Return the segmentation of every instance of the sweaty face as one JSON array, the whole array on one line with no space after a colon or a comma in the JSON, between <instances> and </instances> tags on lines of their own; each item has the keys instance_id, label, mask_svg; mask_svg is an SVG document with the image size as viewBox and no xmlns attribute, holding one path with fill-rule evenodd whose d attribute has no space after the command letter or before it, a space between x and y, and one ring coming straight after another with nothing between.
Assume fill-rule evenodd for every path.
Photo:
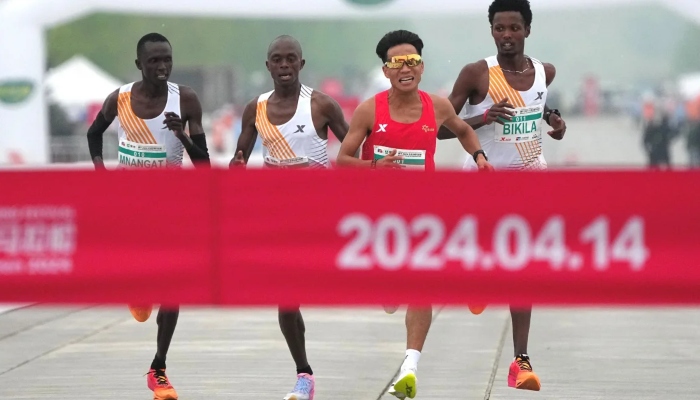
<instances>
[{"instance_id":1,"label":"sweaty face","mask_svg":"<svg viewBox=\"0 0 700 400\"><path fill-rule=\"evenodd\" d=\"M389 68L385 65L383 67L384 74L390 81L393 88L402 91L409 91L416 90L421 79L422 74L424 70L424 65L421 61L419 65L411 67L405 64L400 68L395 69ZM387 59L390 60L394 57L399 56L406 56L418 53L416 48L412 45L408 44L400 44L389 49L387 53Z\"/></svg>"},{"instance_id":2,"label":"sweaty face","mask_svg":"<svg viewBox=\"0 0 700 400\"><path fill-rule=\"evenodd\" d=\"M173 62L172 57L172 49L169 43L165 42L146 42L142 51L137 61L137 67L142 71L142 75L145 80L152 82L166 82L171 74Z\"/></svg>"},{"instance_id":3,"label":"sweaty face","mask_svg":"<svg viewBox=\"0 0 700 400\"><path fill-rule=\"evenodd\" d=\"M499 12L494 15L492 27L492 35L495 41L499 54L504 55L511 55L522 54L524 51L524 43L530 32L530 27L526 26L523 18L520 12L512 11L506 12Z\"/></svg>"},{"instance_id":4,"label":"sweaty face","mask_svg":"<svg viewBox=\"0 0 700 400\"><path fill-rule=\"evenodd\" d=\"M267 68L270 73L273 80L278 86L295 85L298 81L299 72L303 67L305 62L301 57L301 53L297 44L292 41L286 40L281 40L274 44L271 50L266 63Z\"/></svg>"}]
</instances>

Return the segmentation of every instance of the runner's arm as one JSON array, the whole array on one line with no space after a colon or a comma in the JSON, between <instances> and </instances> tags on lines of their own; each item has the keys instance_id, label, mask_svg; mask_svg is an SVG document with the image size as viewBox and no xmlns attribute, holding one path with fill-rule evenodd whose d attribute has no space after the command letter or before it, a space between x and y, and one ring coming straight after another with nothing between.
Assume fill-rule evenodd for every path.
<instances>
[{"instance_id":1,"label":"runner's arm","mask_svg":"<svg viewBox=\"0 0 700 400\"><path fill-rule=\"evenodd\" d=\"M545 121L554 129L548 132L548 133L553 139L558 140L562 140L566 132L566 124L564 120L559 116L555 114L551 114L548 121ZM556 68L552 64L548 63L543 63L544 68L546 77L546 84L548 88L555 78L556 74ZM544 115L548 114L551 109L545 104L544 111Z\"/></svg>"},{"instance_id":2,"label":"runner's arm","mask_svg":"<svg viewBox=\"0 0 700 400\"><path fill-rule=\"evenodd\" d=\"M546 81L546 86L549 87L555 78L556 74L556 68L552 65L554 64L547 63L543 63L544 71L545 69Z\"/></svg>"},{"instance_id":3,"label":"runner's arm","mask_svg":"<svg viewBox=\"0 0 700 400\"><path fill-rule=\"evenodd\" d=\"M241 150L246 163L247 163L256 142L258 134L257 129L255 125L257 105L257 97L248 103L245 108L242 117L242 129L237 143L237 147L235 153L236 155Z\"/></svg>"},{"instance_id":4,"label":"runner's arm","mask_svg":"<svg viewBox=\"0 0 700 400\"><path fill-rule=\"evenodd\" d=\"M189 87L181 85L180 88L182 107L182 113L186 115L190 135L184 134L177 136L185 147L191 160L196 167L209 167L211 164L207 146L205 133L202 124L202 106L195 91Z\"/></svg>"},{"instance_id":5,"label":"runner's arm","mask_svg":"<svg viewBox=\"0 0 700 400\"><path fill-rule=\"evenodd\" d=\"M103 134L108 128L117 116L117 105L119 90L116 90L107 97L100 111L87 132L87 137L90 154L96 169L104 169L103 152Z\"/></svg>"},{"instance_id":6,"label":"runner's arm","mask_svg":"<svg viewBox=\"0 0 700 400\"><path fill-rule=\"evenodd\" d=\"M472 127L465 121L458 116L449 100L441 97L434 96L433 99L436 115L439 121L443 121L442 125L454 133L466 151L472 156L477 151L482 149L476 133Z\"/></svg>"},{"instance_id":7,"label":"runner's arm","mask_svg":"<svg viewBox=\"0 0 700 400\"><path fill-rule=\"evenodd\" d=\"M479 78L483 68L479 63L473 63L467 65L461 70L450 94L448 98L456 114L459 114L467 102L472 93L476 90ZM453 139L458 137L443 124L438 131L438 140ZM464 120L474 129L478 129L484 125L482 116L476 116Z\"/></svg>"},{"instance_id":8,"label":"runner's arm","mask_svg":"<svg viewBox=\"0 0 700 400\"><path fill-rule=\"evenodd\" d=\"M317 92L322 95L318 98L320 105L329 127L338 140L342 143L346 136L349 128L349 126L346 120L342 109L338 103L334 99L327 95L320 92Z\"/></svg>"},{"instance_id":9,"label":"runner's arm","mask_svg":"<svg viewBox=\"0 0 700 400\"><path fill-rule=\"evenodd\" d=\"M341 145L337 159L337 165L342 166L355 166L371 168L373 163L371 160L361 160L356 157L361 146L366 137L368 132L371 132L374 121L374 97L360 104L355 111L351 120L348 131Z\"/></svg>"},{"instance_id":10,"label":"runner's arm","mask_svg":"<svg viewBox=\"0 0 700 400\"><path fill-rule=\"evenodd\" d=\"M556 74L556 69L552 64L548 63L543 63L544 71L545 69L546 81L546 85L548 88L555 78ZM545 104L544 109L544 114L551 110L550 109L547 104Z\"/></svg>"}]
</instances>

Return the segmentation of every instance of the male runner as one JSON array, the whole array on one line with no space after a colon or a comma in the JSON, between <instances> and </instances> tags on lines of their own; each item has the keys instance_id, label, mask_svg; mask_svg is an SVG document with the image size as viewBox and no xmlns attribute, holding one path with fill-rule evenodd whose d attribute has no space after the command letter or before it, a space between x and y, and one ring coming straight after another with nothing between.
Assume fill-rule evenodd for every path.
<instances>
[{"instance_id":1,"label":"male runner","mask_svg":"<svg viewBox=\"0 0 700 400\"><path fill-rule=\"evenodd\" d=\"M265 168L330 168L327 150L328 128L342 143L349 127L337 102L327 95L304 85L299 80L299 73L305 64L300 43L291 36L283 35L272 41L268 49L266 65L274 84L274 90L260 95L247 104L242 117L242 130L236 150L236 155L230 164L231 169L245 166L259 133L262 137ZM314 400L315 382L312 370L307 359L305 344L305 325L300 311L297 307L290 310L279 309L279 324L296 366L297 380L295 387L284 399L289 400Z\"/></svg>"},{"instance_id":2,"label":"male runner","mask_svg":"<svg viewBox=\"0 0 700 400\"><path fill-rule=\"evenodd\" d=\"M488 14L491 30L497 49L497 55L467 65L461 70L449 98L455 111L459 113L466 104L466 121L475 129L495 168L509 170L546 170L547 165L542 152L542 119L553 128L547 134L557 140L562 140L567 128L558 110L546 106L547 89L554 79L556 71L553 65L541 62L524 54L524 43L530 32L532 14L528 0L495 0L489 7ZM541 385L538 376L533 372L527 351L531 314L531 307L520 309L511 307L515 359L510 366L508 385L517 389L540 390ZM455 137L448 127L441 127L438 139L447 139ZM475 169L474 163L468 159L465 164L465 169ZM483 308L471 306L472 312L478 314Z\"/></svg>"},{"instance_id":3,"label":"male runner","mask_svg":"<svg viewBox=\"0 0 700 400\"><path fill-rule=\"evenodd\" d=\"M471 154L480 171L492 169L473 129L458 116L447 99L418 90L424 67L421 57L424 42L414 33L403 30L388 32L377 44L376 53L384 63L383 69L385 76L391 81L391 89L380 93L359 105L352 118L348 134L339 151L337 164L370 168L414 168L430 171L435 170L435 156L437 128L444 125L455 132L465 150ZM432 321L432 309L417 308L409 305L406 315L407 345L406 355L398 377L388 392L399 398L413 398L417 395L416 378L417 365ZM364 141L361 159L356 159L355 154Z\"/></svg>"},{"instance_id":4,"label":"male runner","mask_svg":"<svg viewBox=\"0 0 700 400\"><path fill-rule=\"evenodd\" d=\"M137 45L136 67L143 73L141 81L125 85L109 95L105 101L102 109L89 129L87 135L91 156L96 169L105 169L102 156L103 133L118 116L119 168L146 168L181 167L184 149L187 151L194 165L208 167L210 163L205 136L202 126L202 108L196 93L189 87L168 82L172 67L172 47L165 37L155 32L142 36ZM179 315L179 306L164 311L161 305L157 317L158 330L157 337L157 351L147 376L148 388L154 391L154 400L177 399L177 394L166 376L166 357ZM144 322L151 316L152 306L128 306L136 321ZM189 125L189 136L184 132L185 124Z\"/></svg>"}]
</instances>

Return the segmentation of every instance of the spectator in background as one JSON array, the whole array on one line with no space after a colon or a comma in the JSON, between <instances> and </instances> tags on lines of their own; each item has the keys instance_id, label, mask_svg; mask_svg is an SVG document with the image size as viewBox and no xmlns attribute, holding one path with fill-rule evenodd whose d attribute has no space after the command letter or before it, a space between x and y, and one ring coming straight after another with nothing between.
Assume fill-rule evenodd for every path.
<instances>
[{"instance_id":1,"label":"spectator in background","mask_svg":"<svg viewBox=\"0 0 700 400\"><path fill-rule=\"evenodd\" d=\"M689 154L690 164L691 168L700 168L700 121L692 121L690 124L687 139L687 150Z\"/></svg>"},{"instance_id":2,"label":"spectator in background","mask_svg":"<svg viewBox=\"0 0 700 400\"><path fill-rule=\"evenodd\" d=\"M670 146L672 141L678 133L677 128L672 125L671 116L665 112L661 112L645 126L643 136L643 144L648 156L649 164L650 168L654 168L667 169L671 167L670 152Z\"/></svg>"},{"instance_id":3,"label":"spectator in background","mask_svg":"<svg viewBox=\"0 0 700 400\"><path fill-rule=\"evenodd\" d=\"M689 154L690 168L700 168L700 95L698 97L686 103L686 110L688 129L686 141L686 148Z\"/></svg>"}]
</instances>

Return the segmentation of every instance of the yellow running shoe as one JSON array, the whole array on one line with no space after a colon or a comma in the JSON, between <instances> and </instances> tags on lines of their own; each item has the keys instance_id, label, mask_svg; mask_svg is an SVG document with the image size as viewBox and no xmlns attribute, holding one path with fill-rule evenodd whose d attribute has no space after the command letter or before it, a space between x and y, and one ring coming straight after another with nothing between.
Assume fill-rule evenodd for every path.
<instances>
[{"instance_id":1,"label":"yellow running shoe","mask_svg":"<svg viewBox=\"0 0 700 400\"><path fill-rule=\"evenodd\" d=\"M415 398L417 391L417 378L414 370L408 369L401 371L401 372L398 378L394 384L389 389L388 393L400 399L411 398Z\"/></svg>"}]
</instances>

